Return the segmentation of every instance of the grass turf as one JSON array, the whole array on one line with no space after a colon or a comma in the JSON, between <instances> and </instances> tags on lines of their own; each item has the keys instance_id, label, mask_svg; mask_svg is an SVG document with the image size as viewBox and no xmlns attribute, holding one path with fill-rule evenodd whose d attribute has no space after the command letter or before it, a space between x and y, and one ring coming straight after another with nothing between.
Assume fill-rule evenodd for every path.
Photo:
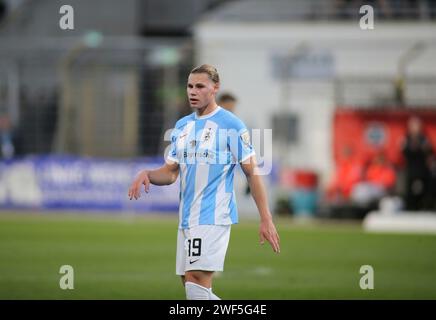
<instances>
[{"instance_id":1,"label":"grass turf","mask_svg":"<svg viewBox=\"0 0 436 320\"><path fill-rule=\"evenodd\" d=\"M177 219L172 216L164 218L142 217L119 218L114 216L51 214L4 214L0 215L0 299L184 299L185 295L179 279L175 274L175 254ZM267 244L260 247L257 234L258 224L252 221L244 221L233 227L225 265L225 271L214 278L214 292L225 299L436 299L436 235L365 234L358 225L336 224L298 226L283 218L277 224L281 239L281 254L275 255ZM371 265L374 269L374 290L361 290L359 286L360 275L359 270L362 265ZM74 269L74 290L61 290L59 286L61 265L71 265Z\"/></svg>"}]
</instances>

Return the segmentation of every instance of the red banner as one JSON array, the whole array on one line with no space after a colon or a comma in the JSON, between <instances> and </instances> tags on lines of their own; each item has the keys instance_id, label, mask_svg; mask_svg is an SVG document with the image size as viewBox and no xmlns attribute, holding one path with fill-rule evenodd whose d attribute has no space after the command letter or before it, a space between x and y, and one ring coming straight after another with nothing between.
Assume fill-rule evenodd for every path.
<instances>
[{"instance_id":1,"label":"red banner","mask_svg":"<svg viewBox=\"0 0 436 320\"><path fill-rule=\"evenodd\" d=\"M412 116L417 116L422 120L424 132L431 142L434 150L436 146L436 109L432 110L420 110L416 109L410 110L392 110L370 109L360 110L345 108L338 108L335 113L333 128L333 137L334 159L336 164L342 160L344 156L344 150L347 149L352 152L354 158L365 162L373 157L376 152L384 152L390 162L396 165L402 165L401 145L407 130L407 125L408 119Z\"/></svg>"}]
</instances>

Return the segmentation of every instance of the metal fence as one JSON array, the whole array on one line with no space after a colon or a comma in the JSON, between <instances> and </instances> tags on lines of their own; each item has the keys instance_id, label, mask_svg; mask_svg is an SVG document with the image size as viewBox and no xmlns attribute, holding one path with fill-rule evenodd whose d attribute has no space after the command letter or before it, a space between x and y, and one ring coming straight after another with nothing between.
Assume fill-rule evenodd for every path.
<instances>
[{"instance_id":1,"label":"metal fence","mask_svg":"<svg viewBox=\"0 0 436 320\"><path fill-rule=\"evenodd\" d=\"M0 113L5 123L3 131L11 131L16 155L54 153L107 157L129 157L141 155L153 155L163 152L166 142L163 142L163 132L172 127L179 116L189 111L184 91L187 71L192 65L190 42L183 43L155 44L134 38L120 38L106 39L99 44L99 40L97 36L92 43L71 40L67 43L53 43L48 39L32 40L31 44L23 45L22 41L3 43L0 47Z\"/></svg>"}]
</instances>

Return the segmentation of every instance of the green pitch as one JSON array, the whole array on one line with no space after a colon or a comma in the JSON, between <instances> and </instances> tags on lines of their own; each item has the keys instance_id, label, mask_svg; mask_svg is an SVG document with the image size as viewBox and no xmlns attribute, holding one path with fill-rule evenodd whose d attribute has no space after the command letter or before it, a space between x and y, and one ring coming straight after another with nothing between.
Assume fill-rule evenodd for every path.
<instances>
[{"instance_id":1,"label":"green pitch","mask_svg":"<svg viewBox=\"0 0 436 320\"><path fill-rule=\"evenodd\" d=\"M0 299L184 299L184 293L179 278L174 274L177 219L173 216L161 218L71 215L59 214L21 214L2 213L0 217ZM276 221L281 238L281 254L275 255L267 244L263 246L258 245L257 222L244 221L233 227L224 273L216 276L214 287L214 292L226 299L436 299L436 235L365 234L358 225L319 225L297 226L285 219ZM371 265L374 269L374 290L361 290L359 286L360 275L359 270L362 265ZM59 285L61 265L71 265L74 269L74 290L61 290Z\"/></svg>"}]
</instances>

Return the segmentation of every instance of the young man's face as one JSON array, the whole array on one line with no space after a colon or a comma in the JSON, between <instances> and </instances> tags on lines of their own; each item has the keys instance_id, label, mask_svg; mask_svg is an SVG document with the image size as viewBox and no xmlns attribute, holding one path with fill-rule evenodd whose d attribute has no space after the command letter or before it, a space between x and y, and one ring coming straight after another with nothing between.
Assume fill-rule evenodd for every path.
<instances>
[{"instance_id":1,"label":"young man's face","mask_svg":"<svg viewBox=\"0 0 436 320\"><path fill-rule=\"evenodd\" d=\"M188 78L187 93L189 101L191 108L200 109L205 107L215 100L215 96L219 88L219 85L214 83L209 77L206 73L196 73L194 74L190 74Z\"/></svg>"}]
</instances>

